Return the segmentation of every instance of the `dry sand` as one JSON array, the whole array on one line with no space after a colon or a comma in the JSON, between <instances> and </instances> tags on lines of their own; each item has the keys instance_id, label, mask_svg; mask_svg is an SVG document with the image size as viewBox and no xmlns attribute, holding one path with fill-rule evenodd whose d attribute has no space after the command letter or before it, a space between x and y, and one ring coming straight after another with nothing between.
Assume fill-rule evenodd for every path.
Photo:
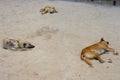
<instances>
[{"instance_id":1,"label":"dry sand","mask_svg":"<svg viewBox=\"0 0 120 80\"><path fill-rule=\"evenodd\" d=\"M95 60L92 60L93 64L94 64L94 68L90 68L87 64L82 61L81 61L79 56L82 49L83 48L99 41L101 37L103 37L107 40L110 41L110 46L114 48L120 53L120 7L104 6L90 4L84 3L79 3L63 1L58 1L36 0L0 0L0 56L0 80L119 80L120 78L120 55L116 56L111 53L102 55L101 57L106 60L106 62L102 64ZM6 37L11 37L30 41L37 46L33 49L28 51L16 51L4 50L2 47L2 39ZM54 6L55 6L59 13L41 15L39 11L41 7L42 8L47 5ZM112 62L113 63L108 63L107 60L111 58Z\"/></svg>"}]
</instances>

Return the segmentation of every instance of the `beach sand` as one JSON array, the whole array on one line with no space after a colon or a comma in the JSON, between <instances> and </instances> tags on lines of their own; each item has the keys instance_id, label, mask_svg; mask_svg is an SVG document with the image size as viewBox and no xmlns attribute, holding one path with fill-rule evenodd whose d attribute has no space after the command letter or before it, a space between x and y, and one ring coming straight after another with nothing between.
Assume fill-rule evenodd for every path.
<instances>
[{"instance_id":1,"label":"beach sand","mask_svg":"<svg viewBox=\"0 0 120 80\"><path fill-rule=\"evenodd\" d=\"M113 55L113 53L105 54L101 56L106 62L101 64L96 60L92 60L94 68L90 68L85 62L80 59L80 53L83 48L95 43L99 41L102 37L106 40L110 42L110 46L114 48L119 54L120 50L120 7L110 6L104 6L78 2L60 1L36 0L0 0L0 56L0 80L120 80L120 55ZM6 50L2 48L2 40L6 37L11 37L17 39L26 40L32 42L36 46L34 49L26 51L14 51ZM58 13L41 15L39 10L47 5L54 6L58 11ZM112 59L112 63L107 63L108 59Z\"/></svg>"}]
</instances>

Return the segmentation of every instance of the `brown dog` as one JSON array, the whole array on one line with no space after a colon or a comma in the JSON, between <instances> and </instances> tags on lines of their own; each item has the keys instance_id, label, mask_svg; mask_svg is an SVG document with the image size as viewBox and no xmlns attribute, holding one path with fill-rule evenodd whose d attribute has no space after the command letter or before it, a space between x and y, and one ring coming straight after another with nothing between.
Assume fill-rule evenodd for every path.
<instances>
[{"instance_id":1,"label":"brown dog","mask_svg":"<svg viewBox=\"0 0 120 80\"><path fill-rule=\"evenodd\" d=\"M35 46L31 44L31 43L26 41L22 41L14 39L9 38L5 38L4 40L3 38L3 48L6 49L15 50L13 51L20 50L25 51L26 50L34 48Z\"/></svg>"},{"instance_id":2,"label":"brown dog","mask_svg":"<svg viewBox=\"0 0 120 80\"><path fill-rule=\"evenodd\" d=\"M42 15L48 13L53 14L54 13L58 13L58 11L54 8L56 7L46 6L44 8L40 9L40 11Z\"/></svg>"},{"instance_id":3,"label":"brown dog","mask_svg":"<svg viewBox=\"0 0 120 80\"><path fill-rule=\"evenodd\" d=\"M90 59L97 59L100 61L98 62L104 63L104 60L99 56L102 54L109 51L112 52L114 52L114 49L113 49L109 47L108 48L109 42L105 41L102 37L100 41L100 42L97 43L87 47L82 50L81 55L82 56L80 56L83 61L84 61L89 65L91 66L89 67L93 67L91 62Z\"/></svg>"}]
</instances>

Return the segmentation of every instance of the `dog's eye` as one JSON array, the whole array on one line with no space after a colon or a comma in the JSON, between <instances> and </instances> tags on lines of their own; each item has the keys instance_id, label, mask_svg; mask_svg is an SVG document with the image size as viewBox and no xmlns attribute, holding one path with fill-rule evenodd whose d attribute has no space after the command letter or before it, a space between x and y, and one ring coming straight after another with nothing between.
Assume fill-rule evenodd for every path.
<instances>
[{"instance_id":1,"label":"dog's eye","mask_svg":"<svg viewBox=\"0 0 120 80\"><path fill-rule=\"evenodd\" d=\"M24 43L23 46L26 47L26 43Z\"/></svg>"},{"instance_id":2,"label":"dog's eye","mask_svg":"<svg viewBox=\"0 0 120 80\"><path fill-rule=\"evenodd\" d=\"M28 45L31 46L31 44Z\"/></svg>"}]
</instances>

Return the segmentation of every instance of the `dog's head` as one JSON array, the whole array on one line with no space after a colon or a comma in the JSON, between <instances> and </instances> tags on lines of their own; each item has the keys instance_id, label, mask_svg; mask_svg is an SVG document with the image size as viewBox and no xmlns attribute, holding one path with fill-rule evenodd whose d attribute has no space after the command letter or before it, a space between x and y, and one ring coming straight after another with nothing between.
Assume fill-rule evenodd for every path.
<instances>
[{"instance_id":1,"label":"dog's head","mask_svg":"<svg viewBox=\"0 0 120 80\"><path fill-rule=\"evenodd\" d=\"M23 51L24 50L35 48L35 46L29 42L25 41L27 42L20 43L20 47Z\"/></svg>"},{"instance_id":2,"label":"dog's head","mask_svg":"<svg viewBox=\"0 0 120 80\"><path fill-rule=\"evenodd\" d=\"M24 48L31 48L29 49L36 47L29 42L24 42L23 45Z\"/></svg>"},{"instance_id":3,"label":"dog's head","mask_svg":"<svg viewBox=\"0 0 120 80\"><path fill-rule=\"evenodd\" d=\"M105 45L106 46L110 45L109 44L109 42L105 40L102 38L101 37L100 43Z\"/></svg>"},{"instance_id":4,"label":"dog's head","mask_svg":"<svg viewBox=\"0 0 120 80\"><path fill-rule=\"evenodd\" d=\"M57 13L59 12L54 8L56 7L53 7L49 9L50 14Z\"/></svg>"}]
</instances>

